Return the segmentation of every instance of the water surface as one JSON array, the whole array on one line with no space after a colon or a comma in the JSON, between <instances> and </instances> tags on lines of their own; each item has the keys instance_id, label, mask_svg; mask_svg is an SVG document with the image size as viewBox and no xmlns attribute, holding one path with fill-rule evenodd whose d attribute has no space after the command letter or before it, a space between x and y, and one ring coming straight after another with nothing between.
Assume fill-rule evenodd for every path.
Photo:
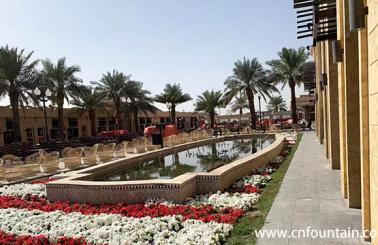
<instances>
[{"instance_id":1,"label":"water surface","mask_svg":"<svg viewBox=\"0 0 378 245\"><path fill-rule=\"evenodd\" d=\"M174 154L158 157L152 160L146 161L141 160L138 166L126 169L122 169L117 173L113 173L96 181L116 181L137 180L160 179L169 179L188 172L208 172L226 164L250 155L270 145L275 140L270 137L253 137L255 138L233 140L210 144L178 152Z\"/></svg>"}]
</instances>

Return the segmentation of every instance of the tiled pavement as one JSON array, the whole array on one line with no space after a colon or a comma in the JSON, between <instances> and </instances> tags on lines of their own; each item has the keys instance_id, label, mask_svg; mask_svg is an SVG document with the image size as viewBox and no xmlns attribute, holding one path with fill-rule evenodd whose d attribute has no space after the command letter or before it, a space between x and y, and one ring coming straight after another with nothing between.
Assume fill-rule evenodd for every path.
<instances>
[{"instance_id":1,"label":"tiled pavement","mask_svg":"<svg viewBox=\"0 0 378 245\"><path fill-rule=\"evenodd\" d=\"M346 203L341 196L340 177L340 171L331 170L328 162L325 156L323 146L319 144L314 132L306 132L303 136L302 140L284 179L281 187L266 220L263 230L273 230L278 229L287 230L289 235L292 230L301 229L306 230L308 226L315 230L340 229L340 230L355 229L361 230L361 211L356 209L349 209ZM296 244L310 245L314 244L318 245L339 244L368 244L358 238L352 239L333 238L321 239L316 239L308 238L304 239L284 238L279 239L259 238L257 244L260 245L277 245Z\"/></svg>"}]
</instances>

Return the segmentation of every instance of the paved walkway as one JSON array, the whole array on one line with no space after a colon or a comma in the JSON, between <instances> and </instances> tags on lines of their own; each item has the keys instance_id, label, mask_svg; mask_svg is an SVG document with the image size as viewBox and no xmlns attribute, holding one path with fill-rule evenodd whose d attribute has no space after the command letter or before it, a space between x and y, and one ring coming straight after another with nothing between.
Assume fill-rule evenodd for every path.
<instances>
[{"instance_id":1,"label":"paved walkway","mask_svg":"<svg viewBox=\"0 0 378 245\"><path fill-rule=\"evenodd\" d=\"M312 229L320 230L331 229L361 229L361 211L356 209L348 209L341 195L340 176L340 171L331 170L324 153L324 148L319 143L314 132L308 132L303 135L302 140L284 179L279 192L267 217L263 230L273 230L278 229L290 231L300 229L306 230L310 225ZM359 238L351 239L338 239L334 238L324 239L293 239L287 238L283 239L261 238L257 241L257 245L265 245L298 244L309 245L314 244L318 245L339 244L364 244Z\"/></svg>"}]
</instances>

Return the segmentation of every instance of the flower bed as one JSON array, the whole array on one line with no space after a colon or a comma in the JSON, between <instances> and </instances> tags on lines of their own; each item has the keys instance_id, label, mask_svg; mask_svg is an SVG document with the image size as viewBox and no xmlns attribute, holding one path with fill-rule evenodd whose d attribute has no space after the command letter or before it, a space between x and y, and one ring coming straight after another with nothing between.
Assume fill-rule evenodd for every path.
<instances>
[{"instance_id":1,"label":"flower bed","mask_svg":"<svg viewBox=\"0 0 378 245\"><path fill-rule=\"evenodd\" d=\"M228 192L196 196L183 205L160 201L150 201L144 204L127 205L123 204L113 205L96 205L61 202L50 203L46 199L46 189L43 181L35 184L22 184L0 187L0 244L6 243L13 244L122 244L126 242L137 244L151 243L162 244L172 243L181 244L193 243L212 244L218 244L224 242L232 229L232 225L243 215L244 211L250 210L258 201L259 193L250 191L242 192ZM262 182L262 178L256 178L255 183ZM244 187L257 188L247 183Z\"/></svg>"},{"instance_id":2,"label":"flower bed","mask_svg":"<svg viewBox=\"0 0 378 245\"><path fill-rule=\"evenodd\" d=\"M61 202L50 203L46 199L46 188L42 181L35 184L21 184L0 187L0 244L6 243L13 244L122 244L126 242L136 244L154 243L159 244L175 243L180 244L219 244L223 242L232 230L232 225L243 215L245 211L249 210L257 203L259 195L257 192L228 192L197 196L189 200L184 204L175 204L163 201L150 201L146 203L131 205L122 204L114 205L96 205Z\"/></svg>"},{"instance_id":3,"label":"flower bed","mask_svg":"<svg viewBox=\"0 0 378 245\"><path fill-rule=\"evenodd\" d=\"M233 226L244 213L254 209L254 205L259 201L259 196L265 186L271 179L270 175L278 166L276 162L270 166L262 168L248 176L238 179L226 192L196 196L187 200L186 204L176 204L162 200L150 200L145 203L130 205L125 204L109 205L96 205L61 202L50 203L46 198L46 189L45 185L49 180L38 181L30 184L19 184L0 187L0 244L99 244L220 244L224 242L232 230Z\"/></svg>"}]
</instances>

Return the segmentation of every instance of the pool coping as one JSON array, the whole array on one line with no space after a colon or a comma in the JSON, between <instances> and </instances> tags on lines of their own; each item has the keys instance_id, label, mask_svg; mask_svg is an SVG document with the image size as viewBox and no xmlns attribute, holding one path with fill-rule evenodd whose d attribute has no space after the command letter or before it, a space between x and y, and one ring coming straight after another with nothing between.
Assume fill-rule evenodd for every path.
<instances>
[{"instance_id":1,"label":"pool coping","mask_svg":"<svg viewBox=\"0 0 378 245\"><path fill-rule=\"evenodd\" d=\"M83 169L64 173L54 176L59 179L46 184L48 201L67 201L83 203L103 204L104 203L138 203L143 202L150 198L164 199L180 203L184 202L186 198L198 194L209 193L218 191L222 191L231 185L237 178L247 175L253 170L264 166L281 153L284 142L284 136L280 134L236 134L201 140L164 148L144 153L136 154L123 158L114 160ZM133 180L127 181L92 181L93 176L101 174L101 171L109 173L112 169L116 169L125 164L134 164L142 158L146 159L157 157L164 151L164 155L215 142L222 142L228 140L244 138L248 138L252 136L264 136L269 135L275 136L275 141L267 147L248 156L234 161L208 172L185 173L174 178L170 179Z\"/></svg>"}]
</instances>

